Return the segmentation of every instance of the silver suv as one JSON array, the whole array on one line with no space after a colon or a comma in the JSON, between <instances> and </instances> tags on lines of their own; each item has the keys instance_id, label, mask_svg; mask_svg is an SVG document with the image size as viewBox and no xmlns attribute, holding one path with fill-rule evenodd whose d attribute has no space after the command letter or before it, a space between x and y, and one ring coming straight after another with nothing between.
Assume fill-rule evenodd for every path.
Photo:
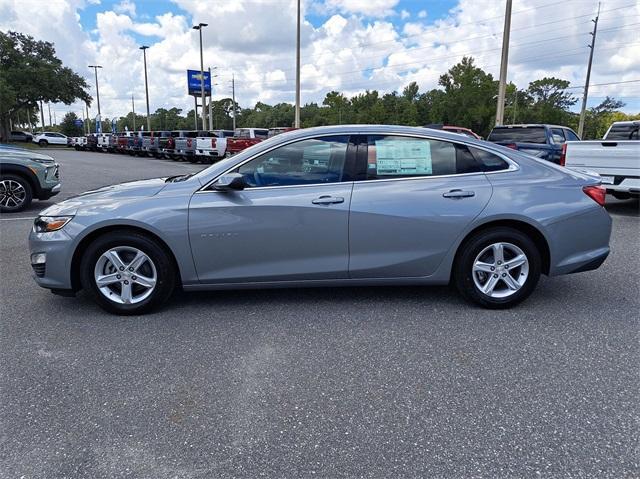
<instances>
[{"instance_id":1,"label":"silver suv","mask_svg":"<svg viewBox=\"0 0 640 479\"><path fill-rule=\"evenodd\" d=\"M0 146L0 212L5 213L18 212L28 207L34 198L41 200L46 200L59 193L61 188L59 176L59 165L50 156L20 148Z\"/></svg>"}]
</instances>

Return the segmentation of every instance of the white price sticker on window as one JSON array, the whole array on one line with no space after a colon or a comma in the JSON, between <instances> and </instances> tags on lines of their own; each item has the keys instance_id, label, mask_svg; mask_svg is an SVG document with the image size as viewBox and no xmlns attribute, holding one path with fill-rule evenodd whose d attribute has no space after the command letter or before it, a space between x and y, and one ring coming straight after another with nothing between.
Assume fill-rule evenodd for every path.
<instances>
[{"instance_id":1,"label":"white price sticker on window","mask_svg":"<svg viewBox=\"0 0 640 479\"><path fill-rule=\"evenodd\" d=\"M419 140L379 140L375 141L376 151L376 171L378 175L428 175L432 174L432 161L429 141Z\"/></svg>"}]
</instances>

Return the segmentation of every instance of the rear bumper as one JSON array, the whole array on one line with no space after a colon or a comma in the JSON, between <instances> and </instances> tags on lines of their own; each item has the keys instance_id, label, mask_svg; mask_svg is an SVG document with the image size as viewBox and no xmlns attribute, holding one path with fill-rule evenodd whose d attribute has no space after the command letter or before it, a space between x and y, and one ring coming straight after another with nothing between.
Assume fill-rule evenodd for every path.
<instances>
[{"instance_id":1,"label":"rear bumper","mask_svg":"<svg viewBox=\"0 0 640 479\"><path fill-rule=\"evenodd\" d=\"M604 208L596 206L584 213L566 218L549 225L547 229L550 251L550 261L549 276L554 276L574 273L596 269L604 262L610 251L609 244L612 226L612 219Z\"/></svg>"}]
</instances>

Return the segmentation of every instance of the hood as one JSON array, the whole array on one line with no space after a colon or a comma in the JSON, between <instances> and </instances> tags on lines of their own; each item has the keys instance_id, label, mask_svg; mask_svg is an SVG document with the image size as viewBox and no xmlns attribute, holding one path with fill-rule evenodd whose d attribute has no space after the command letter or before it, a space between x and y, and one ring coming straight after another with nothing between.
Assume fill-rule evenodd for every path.
<instances>
[{"instance_id":1,"label":"hood","mask_svg":"<svg viewBox=\"0 0 640 479\"><path fill-rule=\"evenodd\" d=\"M98 189L85 192L81 194L58 203L42 211L40 215L45 216L68 215L75 215L78 209L87 206L105 206L109 204L116 205L132 199L138 199L153 196L160 192L167 184L164 178L154 178L156 179L141 180L103 187Z\"/></svg>"}]
</instances>

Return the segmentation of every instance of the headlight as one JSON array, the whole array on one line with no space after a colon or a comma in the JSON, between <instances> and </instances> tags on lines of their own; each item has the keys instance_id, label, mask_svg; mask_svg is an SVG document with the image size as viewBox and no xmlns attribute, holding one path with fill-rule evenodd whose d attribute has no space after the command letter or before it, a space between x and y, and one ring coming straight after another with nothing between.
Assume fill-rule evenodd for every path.
<instances>
[{"instance_id":1,"label":"headlight","mask_svg":"<svg viewBox=\"0 0 640 479\"><path fill-rule=\"evenodd\" d=\"M37 233L43 233L57 231L63 228L74 216L40 216L35 219L34 224L34 231Z\"/></svg>"},{"instance_id":2,"label":"headlight","mask_svg":"<svg viewBox=\"0 0 640 479\"><path fill-rule=\"evenodd\" d=\"M55 160L51 159L45 159L35 158L31 158L31 162L32 161L42 164L49 165L53 165L55 162Z\"/></svg>"}]
</instances>

